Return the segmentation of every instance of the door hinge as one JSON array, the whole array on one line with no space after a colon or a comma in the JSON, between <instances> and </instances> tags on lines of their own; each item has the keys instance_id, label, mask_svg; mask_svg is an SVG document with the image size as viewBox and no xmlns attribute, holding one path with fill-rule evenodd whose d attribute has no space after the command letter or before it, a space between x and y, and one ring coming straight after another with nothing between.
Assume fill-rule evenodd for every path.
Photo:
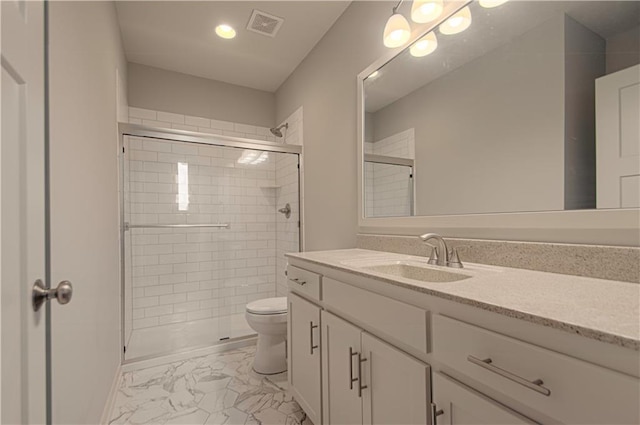
<instances>
[{"instance_id":1,"label":"door hinge","mask_svg":"<svg viewBox=\"0 0 640 425\"><path fill-rule=\"evenodd\" d=\"M122 150L123 153L125 153L125 147L123 147Z\"/></svg>"},{"instance_id":2,"label":"door hinge","mask_svg":"<svg viewBox=\"0 0 640 425\"><path fill-rule=\"evenodd\" d=\"M126 353L126 351L127 347L125 345L123 348L123 352Z\"/></svg>"}]
</instances>

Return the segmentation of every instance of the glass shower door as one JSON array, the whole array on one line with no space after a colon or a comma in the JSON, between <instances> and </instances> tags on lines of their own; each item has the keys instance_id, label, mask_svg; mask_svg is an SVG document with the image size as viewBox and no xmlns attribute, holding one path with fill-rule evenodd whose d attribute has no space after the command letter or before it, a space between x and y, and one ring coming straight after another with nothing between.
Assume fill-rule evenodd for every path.
<instances>
[{"instance_id":1,"label":"glass shower door","mask_svg":"<svg viewBox=\"0 0 640 425\"><path fill-rule=\"evenodd\" d=\"M414 215L414 189L413 165L367 161L365 156L364 168L365 196L365 217L401 217ZM390 158L402 161L410 161L402 159Z\"/></svg>"},{"instance_id":2,"label":"glass shower door","mask_svg":"<svg viewBox=\"0 0 640 425\"><path fill-rule=\"evenodd\" d=\"M246 303L255 299L273 297L277 292L277 270L284 272L278 249L298 251L298 200L297 155L231 147L126 136L123 168L124 232L124 280L123 320L127 360L193 348L253 334L244 317ZM290 203L291 213L283 224L284 216L276 211ZM295 227L284 228L295 220Z\"/></svg>"}]
</instances>

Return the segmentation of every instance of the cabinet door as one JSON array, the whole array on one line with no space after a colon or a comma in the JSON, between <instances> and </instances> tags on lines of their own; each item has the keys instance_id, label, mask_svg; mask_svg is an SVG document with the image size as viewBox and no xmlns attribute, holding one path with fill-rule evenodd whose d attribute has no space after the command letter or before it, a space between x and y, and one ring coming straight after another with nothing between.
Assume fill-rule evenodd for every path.
<instances>
[{"instance_id":1,"label":"cabinet door","mask_svg":"<svg viewBox=\"0 0 640 425\"><path fill-rule=\"evenodd\" d=\"M331 425L362 424L362 399L358 390L360 383L358 370L358 355L361 355L361 330L330 313L322 311L322 328L323 396L323 414L324 424Z\"/></svg>"},{"instance_id":2,"label":"cabinet door","mask_svg":"<svg viewBox=\"0 0 640 425\"><path fill-rule=\"evenodd\" d=\"M366 387L363 391L363 424L428 424L430 404L430 367L405 353L363 332L362 341L363 360L362 367L363 374L362 383Z\"/></svg>"},{"instance_id":3,"label":"cabinet door","mask_svg":"<svg viewBox=\"0 0 640 425\"><path fill-rule=\"evenodd\" d=\"M321 335L320 326L320 308L313 304L294 294L288 293L288 324L289 370L288 374L291 392L296 400L301 406L314 424L321 424L321 360L320 339Z\"/></svg>"},{"instance_id":4,"label":"cabinet door","mask_svg":"<svg viewBox=\"0 0 640 425\"><path fill-rule=\"evenodd\" d=\"M468 387L440 373L433 373L433 400L436 419L433 425L460 425L464 424L473 425L502 425L531 424L535 423Z\"/></svg>"}]
</instances>

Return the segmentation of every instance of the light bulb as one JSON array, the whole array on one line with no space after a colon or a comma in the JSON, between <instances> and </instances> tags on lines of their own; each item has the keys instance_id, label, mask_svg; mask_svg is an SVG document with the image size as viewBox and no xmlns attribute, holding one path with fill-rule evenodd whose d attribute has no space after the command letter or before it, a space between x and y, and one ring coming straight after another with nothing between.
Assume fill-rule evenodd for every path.
<instances>
[{"instance_id":1,"label":"light bulb","mask_svg":"<svg viewBox=\"0 0 640 425\"><path fill-rule=\"evenodd\" d=\"M449 35L456 34L461 32L465 30L471 25L472 19L470 10L468 6L462 9L452 16L439 26L439 29L442 34Z\"/></svg>"},{"instance_id":2,"label":"light bulb","mask_svg":"<svg viewBox=\"0 0 640 425\"><path fill-rule=\"evenodd\" d=\"M443 10L443 0L414 0L411 11L411 18L414 22L419 23L425 23L430 22L438 18L442 14Z\"/></svg>"},{"instance_id":3,"label":"light bulb","mask_svg":"<svg viewBox=\"0 0 640 425\"><path fill-rule=\"evenodd\" d=\"M492 8L497 7L505 3L510 0L479 0L480 7L481 6L485 8Z\"/></svg>"},{"instance_id":4,"label":"light bulb","mask_svg":"<svg viewBox=\"0 0 640 425\"><path fill-rule=\"evenodd\" d=\"M399 47L405 44L410 39L410 25L404 16L395 12L388 20L384 29L384 36L383 40L386 47L391 48Z\"/></svg>"},{"instance_id":5,"label":"light bulb","mask_svg":"<svg viewBox=\"0 0 640 425\"><path fill-rule=\"evenodd\" d=\"M231 39L235 37L236 36L236 32L231 26L224 24L220 24L222 25L218 25L215 29L216 34L220 37L226 39Z\"/></svg>"},{"instance_id":6,"label":"light bulb","mask_svg":"<svg viewBox=\"0 0 640 425\"><path fill-rule=\"evenodd\" d=\"M413 44L410 48L410 54L415 57L423 57L428 55L434 52L437 48L438 44L436 36L434 32L429 32L429 33Z\"/></svg>"}]
</instances>

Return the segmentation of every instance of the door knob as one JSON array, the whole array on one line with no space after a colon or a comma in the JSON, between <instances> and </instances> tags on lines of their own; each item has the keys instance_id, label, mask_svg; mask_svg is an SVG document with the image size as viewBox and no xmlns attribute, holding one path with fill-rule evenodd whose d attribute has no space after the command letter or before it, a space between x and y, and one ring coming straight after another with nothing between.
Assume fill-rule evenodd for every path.
<instances>
[{"instance_id":1,"label":"door knob","mask_svg":"<svg viewBox=\"0 0 640 425\"><path fill-rule=\"evenodd\" d=\"M38 279L34 284L32 290L32 303L34 311L38 311L44 302L54 298L58 300L59 304L63 305L69 303L72 297L73 290L71 282L67 281L61 281L55 289L47 289L41 279Z\"/></svg>"}]
</instances>

